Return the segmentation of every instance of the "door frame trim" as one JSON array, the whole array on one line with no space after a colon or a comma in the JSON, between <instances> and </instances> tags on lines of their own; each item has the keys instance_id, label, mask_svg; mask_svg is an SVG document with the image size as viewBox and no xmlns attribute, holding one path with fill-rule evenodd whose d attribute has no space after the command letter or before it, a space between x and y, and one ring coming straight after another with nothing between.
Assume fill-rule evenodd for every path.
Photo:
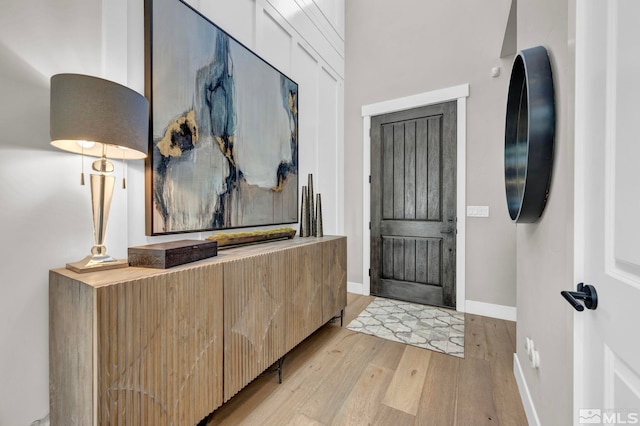
<instances>
[{"instance_id":1,"label":"door frame trim","mask_svg":"<svg viewBox=\"0 0 640 426\"><path fill-rule=\"evenodd\" d=\"M369 178L371 171L371 143L370 139L371 117L373 116L451 101L457 101L457 141L456 166L457 170L456 181L456 211L457 219L456 252L456 311L465 312L465 303L466 215L466 99L469 95L469 83L437 90L362 106L363 131L363 275L362 294L369 295L370 291L369 269L370 265L370 192Z\"/></svg>"}]
</instances>

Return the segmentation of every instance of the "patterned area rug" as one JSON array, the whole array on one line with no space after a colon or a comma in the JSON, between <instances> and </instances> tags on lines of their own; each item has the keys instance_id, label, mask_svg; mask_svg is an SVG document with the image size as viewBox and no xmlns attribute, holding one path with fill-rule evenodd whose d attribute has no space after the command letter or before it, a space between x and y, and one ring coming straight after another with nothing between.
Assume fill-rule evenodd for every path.
<instances>
[{"instance_id":1,"label":"patterned area rug","mask_svg":"<svg viewBox=\"0 0 640 426\"><path fill-rule=\"evenodd\" d=\"M376 336L385 339L412 345L458 357L464 358L464 314L453 310L376 297L359 316L346 327L351 330Z\"/></svg>"}]
</instances>

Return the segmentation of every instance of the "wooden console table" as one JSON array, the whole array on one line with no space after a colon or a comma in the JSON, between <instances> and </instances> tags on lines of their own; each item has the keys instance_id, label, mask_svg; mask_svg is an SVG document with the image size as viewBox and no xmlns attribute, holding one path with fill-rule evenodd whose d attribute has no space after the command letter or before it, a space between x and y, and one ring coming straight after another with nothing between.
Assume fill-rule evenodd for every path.
<instances>
[{"instance_id":1,"label":"wooden console table","mask_svg":"<svg viewBox=\"0 0 640 426\"><path fill-rule=\"evenodd\" d=\"M50 405L52 425L188 425L197 423L225 402L304 339L346 307L346 237L325 236L321 238L301 238L224 250L216 257L164 270L133 267L83 274L64 269L50 270Z\"/></svg>"}]
</instances>

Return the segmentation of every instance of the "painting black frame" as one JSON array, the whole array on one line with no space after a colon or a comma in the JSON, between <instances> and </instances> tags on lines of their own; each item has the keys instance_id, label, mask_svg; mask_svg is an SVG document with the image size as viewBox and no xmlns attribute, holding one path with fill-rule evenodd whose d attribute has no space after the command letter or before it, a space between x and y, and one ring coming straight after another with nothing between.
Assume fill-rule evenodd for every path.
<instances>
[{"instance_id":1,"label":"painting black frame","mask_svg":"<svg viewBox=\"0 0 640 426\"><path fill-rule=\"evenodd\" d=\"M295 223L298 219L298 84L253 52L214 23L182 0L145 0L145 93L150 102L149 154L145 169L145 185L146 235L155 235L209 231L234 228ZM211 47L213 60L198 69L193 84L192 110L177 107L171 121L164 121L160 132L157 117L161 108L171 109L175 98L161 91L176 93L180 85L158 84L155 74L171 74L166 68L188 68L191 61L180 62L176 54L186 50L193 56L197 48L179 41L190 36L195 40L198 48ZM280 86L281 105L273 109L273 117L269 116L271 109L238 119L236 75L247 70L235 65L248 65L242 61L253 64L250 68L259 81L272 81L278 79ZM269 187L251 183L239 160L238 147L248 156L270 157L272 167L267 169L274 184ZM204 156L215 157L220 168L203 166L207 174L210 170L214 176L197 174L194 166L189 176L194 178L193 185L189 180L171 179L166 174L180 167L189 173L186 164L197 159L196 151L206 149L196 143L201 139L209 142L209 149ZM182 205L200 201L216 207L208 210L199 206L194 226L169 226L167 219L172 217L167 211L178 205L182 208L175 217L189 219L190 211ZM187 203L167 201L167 181L181 200L197 186L206 199L195 197ZM273 84L260 84L252 91L244 88L245 96L257 94L254 102L267 104L274 101L273 97L259 98L260 93L274 92ZM256 138L239 139L231 130L237 130L239 120L243 123L246 133L260 134L260 141ZM209 47L200 36L210 31L216 37ZM160 25L159 16L171 17L171 25ZM169 59L159 68L158 55ZM279 132L278 137L269 139L263 135ZM272 144L279 153L265 152ZM254 160L253 165L262 171L266 168ZM171 103L160 104L159 99L171 99ZM285 150L276 166L274 158ZM245 82L255 85L255 79L245 78ZM185 28L199 33L185 35ZM215 192L215 179L222 192ZM158 38L168 39L169 43L159 43ZM268 132L260 132L266 124ZM168 13L174 7L178 12ZM212 193L208 192L209 187L214 188ZM176 44L181 50L176 52Z\"/></svg>"}]
</instances>

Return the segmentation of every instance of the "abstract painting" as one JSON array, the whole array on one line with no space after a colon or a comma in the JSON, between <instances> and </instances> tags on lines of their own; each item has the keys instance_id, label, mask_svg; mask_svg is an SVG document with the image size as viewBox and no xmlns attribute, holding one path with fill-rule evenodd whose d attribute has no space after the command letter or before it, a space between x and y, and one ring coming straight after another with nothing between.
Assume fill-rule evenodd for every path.
<instances>
[{"instance_id":1,"label":"abstract painting","mask_svg":"<svg viewBox=\"0 0 640 426\"><path fill-rule=\"evenodd\" d=\"M151 105L150 149L146 167L146 231L148 235L203 231L298 222L298 85L181 0L146 0L146 93Z\"/></svg>"}]
</instances>

